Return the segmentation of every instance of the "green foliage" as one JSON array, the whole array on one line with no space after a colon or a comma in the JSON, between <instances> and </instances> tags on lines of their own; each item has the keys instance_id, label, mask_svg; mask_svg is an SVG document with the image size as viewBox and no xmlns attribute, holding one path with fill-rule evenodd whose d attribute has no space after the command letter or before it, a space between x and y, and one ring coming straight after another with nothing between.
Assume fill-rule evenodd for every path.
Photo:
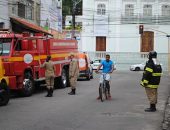
<instances>
[{"instance_id":1,"label":"green foliage","mask_svg":"<svg viewBox=\"0 0 170 130\"><path fill-rule=\"evenodd\" d=\"M72 10L73 4L72 0L63 0L62 3L63 4L62 7L62 12L63 16L70 15L72 15ZM78 4L77 5L77 9L81 10L80 11L80 14L82 14L82 1Z\"/></svg>"},{"instance_id":2,"label":"green foliage","mask_svg":"<svg viewBox=\"0 0 170 130\"><path fill-rule=\"evenodd\" d=\"M78 25L76 27L75 25L75 30L81 31L82 30L82 26ZM68 30L72 30L74 28L72 26L68 26L64 29Z\"/></svg>"}]
</instances>

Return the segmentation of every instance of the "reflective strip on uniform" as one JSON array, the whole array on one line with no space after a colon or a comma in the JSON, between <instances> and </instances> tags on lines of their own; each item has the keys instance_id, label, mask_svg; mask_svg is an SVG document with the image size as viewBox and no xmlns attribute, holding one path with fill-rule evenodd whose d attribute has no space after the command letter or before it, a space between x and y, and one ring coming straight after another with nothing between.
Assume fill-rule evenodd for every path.
<instances>
[{"instance_id":1,"label":"reflective strip on uniform","mask_svg":"<svg viewBox=\"0 0 170 130\"><path fill-rule=\"evenodd\" d=\"M153 73L152 76L161 76L163 74L161 73Z\"/></svg>"},{"instance_id":2,"label":"reflective strip on uniform","mask_svg":"<svg viewBox=\"0 0 170 130\"><path fill-rule=\"evenodd\" d=\"M141 80L140 84L143 86L144 86L143 82Z\"/></svg>"},{"instance_id":3,"label":"reflective strip on uniform","mask_svg":"<svg viewBox=\"0 0 170 130\"><path fill-rule=\"evenodd\" d=\"M147 87L152 88L158 88L158 85L147 85Z\"/></svg>"},{"instance_id":4,"label":"reflective strip on uniform","mask_svg":"<svg viewBox=\"0 0 170 130\"><path fill-rule=\"evenodd\" d=\"M150 81L146 80L143 80L143 83L148 83Z\"/></svg>"},{"instance_id":5,"label":"reflective strip on uniform","mask_svg":"<svg viewBox=\"0 0 170 130\"><path fill-rule=\"evenodd\" d=\"M145 86L143 81L141 81L140 84L141 85L144 87Z\"/></svg>"},{"instance_id":6,"label":"reflective strip on uniform","mask_svg":"<svg viewBox=\"0 0 170 130\"><path fill-rule=\"evenodd\" d=\"M146 67L146 69L145 70L152 73L153 71L153 69Z\"/></svg>"}]
</instances>

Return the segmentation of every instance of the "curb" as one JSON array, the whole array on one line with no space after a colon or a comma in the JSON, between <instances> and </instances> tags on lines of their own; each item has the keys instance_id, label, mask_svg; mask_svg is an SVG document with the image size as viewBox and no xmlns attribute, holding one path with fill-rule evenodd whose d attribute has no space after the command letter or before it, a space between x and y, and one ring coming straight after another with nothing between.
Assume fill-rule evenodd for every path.
<instances>
[{"instance_id":1,"label":"curb","mask_svg":"<svg viewBox=\"0 0 170 130\"><path fill-rule=\"evenodd\" d=\"M170 92L169 90L169 95L166 102L165 106L164 115L163 114L164 118L163 119L162 130L170 130Z\"/></svg>"}]
</instances>

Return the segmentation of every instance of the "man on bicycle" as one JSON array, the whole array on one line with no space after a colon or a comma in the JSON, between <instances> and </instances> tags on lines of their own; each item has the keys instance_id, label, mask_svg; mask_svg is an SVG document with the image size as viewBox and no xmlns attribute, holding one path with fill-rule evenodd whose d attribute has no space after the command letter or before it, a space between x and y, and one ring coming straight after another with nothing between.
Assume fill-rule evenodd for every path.
<instances>
[{"instance_id":1,"label":"man on bicycle","mask_svg":"<svg viewBox=\"0 0 170 130\"><path fill-rule=\"evenodd\" d=\"M98 72L103 65L103 68L102 73L106 73L107 75L106 74L106 79L108 82L107 81L108 93L108 99L111 99L110 88L110 82L109 84L110 80L110 75L115 69L115 67L113 61L110 60L110 56L108 53L105 58L106 58L106 59L102 61L100 65L98 67L96 71L97 74ZM101 74L100 81L100 85L102 83L103 79L103 78ZM100 99L100 97L96 98L99 99Z\"/></svg>"}]
</instances>

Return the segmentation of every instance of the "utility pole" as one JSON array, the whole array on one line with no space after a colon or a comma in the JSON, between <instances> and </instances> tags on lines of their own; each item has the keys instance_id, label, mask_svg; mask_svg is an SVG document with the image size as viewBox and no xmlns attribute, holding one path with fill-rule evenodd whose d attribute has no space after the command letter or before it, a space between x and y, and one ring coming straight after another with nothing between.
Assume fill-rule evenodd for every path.
<instances>
[{"instance_id":1,"label":"utility pole","mask_svg":"<svg viewBox=\"0 0 170 130\"><path fill-rule=\"evenodd\" d=\"M170 35L167 35L168 39L168 71L170 75Z\"/></svg>"},{"instance_id":2,"label":"utility pole","mask_svg":"<svg viewBox=\"0 0 170 130\"><path fill-rule=\"evenodd\" d=\"M72 0L73 4L72 13L72 38L75 38L75 17L76 11L75 13L77 4L81 2L83 0Z\"/></svg>"}]
</instances>

